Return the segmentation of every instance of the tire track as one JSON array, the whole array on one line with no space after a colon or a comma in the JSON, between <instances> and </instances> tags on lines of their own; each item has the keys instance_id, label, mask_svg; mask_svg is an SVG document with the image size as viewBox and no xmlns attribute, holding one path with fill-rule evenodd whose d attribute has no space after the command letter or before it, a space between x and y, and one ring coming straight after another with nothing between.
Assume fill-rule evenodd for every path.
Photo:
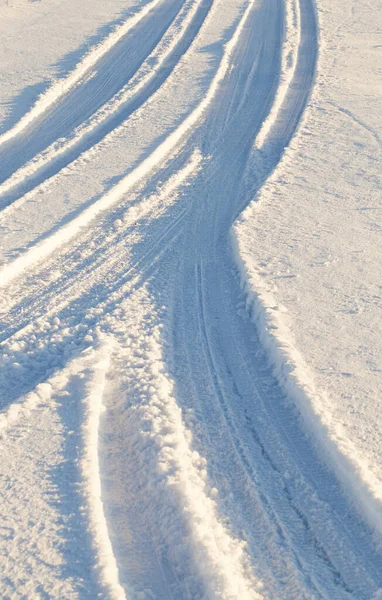
<instances>
[{"instance_id":1,"label":"tire track","mask_svg":"<svg viewBox=\"0 0 382 600\"><path fill-rule=\"evenodd\" d=\"M124 23L116 28L106 39L88 53L68 76L55 82L49 90L43 94L29 112L11 129L0 136L0 146L12 139L24 130L29 124L42 115L51 106L77 84L87 73L92 68L127 34L158 5L163 1L161 0L152 0L134 15L126 19Z\"/></svg>"},{"instance_id":2,"label":"tire track","mask_svg":"<svg viewBox=\"0 0 382 600\"><path fill-rule=\"evenodd\" d=\"M225 47L224 53L218 69L211 82L206 94L199 104L185 120L134 170L125 177L107 193L70 222L62 227L52 236L37 244L15 260L0 269L0 287L7 285L24 271L51 254L78 234L82 228L88 225L98 216L116 204L128 192L172 154L193 128L197 126L213 99L230 66L230 59L240 39L241 34L256 0L248 0L246 8L231 38Z\"/></svg>"},{"instance_id":3,"label":"tire track","mask_svg":"<svg viewBox=\"0 0 382 600\"><path fill-rule=\"evenodd\" d=\"M27 128L15 139L0 147L1 157L1 180L4 181L27 162L40 153L45 151L53 143L59 139L71 136L73 131L93 115L107 102L113 98L135 74L160 41L173 22L182 6L183 0L160 0L156 10L144 14L134 26L129 33L112 46L99 63L88 75L69 88L68 92L54 102L38 117L32 120ZM147 38L147 44L137 44L137 40Z\"/></svg>"},{"instance_id":4,"label":"tire track","mask_svg":"<svg viewBox=\"0 0 382 600\"><path fill-rule=\"evenodd\" d=\"M273 502L267 495L266 487L259 477L259 462L262 461L267 464L265 468L278 473L265 447L261 442L257 433L253 428L252 432L259 450L249 458L235 425L234 417L230 410L230 403L234 402L244 404L243 399L235 384L234 374L230 372L228 364L223 365L215 355L218 346L212 342L207 323L213 319L207 319L208 307L203 282L203 263L197 266L196 279L196 284L198 300L198 321L201 338L201 345L204 350L209 376L224 424L224 428L227 432L236 456L236 465L243 471L246 483L243 489L247 489L248 502L254 505L253 512L259 512L258 504L260 504L265 514L263 518L270 524L277 536L278 542L287 552L295 569L294 577L300 573L305 572L306 583L315 597L326 597L315 583L308 576L306 566L301 561L289 535L273 506ZM224 376L227 380L227 373L230 380L231 393L225 389ZM249 522L245 533L249 536L252 528ZM256 491L258 498L254 497L251 487ZM256 469L251 465L252 461L256 461ZM235 478L241 479L235 470ZM247 510L251 513L251 507L247 505Z\"/></svg>"},{"instance_id":5,"label":"tire track","mask_svg":"<svg viewBox=\"0 0 382 600\"><path fill-rule=\"evenodd\" d=\"M228 496L226 479L232 475L233 510L224 513L247 532L253 531L253 555L257 563L256 546L263 542L250 517L244 526L235 511L246 492L237 493L240 470L221 459L219 455L228 453L229 439L223 423L225 419L234 444L245 444L250 479L260 492L264 512L276 513L282 548L288 547L288 555L293 563L288 581L287 569L274 563L274 553L268 557L276 581L267 590L271 598L369 598L380 581L378 573L379 558L371 534L364 547L364 531L336 480L330 479L309 442L304 438L299 421L283 404L283 395L272 375L263 350L263 361L255 360L256 369L251 363L251 350L260 343L250 323L240 326L235 307L241 295L228 241L230 226L248 203L254 188L258 189L275 168L298 126L309 99L315 75L316 49L312 45L316 38L315 12L311 2L303 0L297 9L288 14L293 45L286 41L283 50L294 58L289 61L283 56L280 67L279 85L268 111L251 134L248 105L250 95L239 104L240 110L233 114L236 105L229 96L230 88L226 83L228 115L219 107L204 147L211 154L211 165L196 191L203 195L188 231L189 244L194 243L195 251L187 256L181 273L182 285L175 285L175 302L182 308L174 313L171 357L180 405L197 414L195 428L202 448L216 447L217 454L209 450L205 453L213 476L219 469L216 463L221 460L220 488ZM190 293L193 266L198 274L199 283L194 292ZM200 336L205 339L204 346L209 348L200 359L193 349L203 347ZM186 367L183 360L178 372L179 357L189 355L190 366ZM208 265L208 276L201 277L199 263ZM294 577L297 588L292 592L285 587L285 579L292 586ZM292 429L294 438L290 440L284 433L285 426ZM175 333L180 321L184 322L184 334ZM220 415L212 407L218 398L221 403ZM242 161L249 161L241 182ZM247 125L247 130L240 131L239 116ZM254 147L248 149L248 136L253 135ZM236 435L231 411L241 434ZM253 82L248 83L247 93L256 89ZM197 320L204 335L195 333ZM222 511L230 502L221 500ZM248 411L248 418L243 419L242 410ZM298 23L302 33L294 31ZM237 86L232 78L233 94ZM262 53L259 69L266 54ZM212 382L208 385L206 370ZM203 296L197 291L204 287Z\"/></svg>"},{"instance_id":6,"label":"tire track","mask_svg":"<svg viewBox=\"0 0 382 600\"><path fill-rule=\"evenodd\" d=\"M171 75L176 67L193 45L213 5L213 0L196 1L192 0L184 5L175 19L172 27L141 66L126 86L107 104L75 130L71 136L57 141L44 152L18 171L0 186L0 202L3 208L0 218L6 214L7 210L17 208L25 201L25 194L43 185L46 190L46 182L89 150L93 148L124 123L156 94Z\"/></svg>"},{"instance_id":7,"label":"tire track","mask_svg":"<svg viewBox=\"0 0 382 600\"><path fill-rule=\"evenodd\" d=\"M257 430L249 416L251 412L246 398L253 397L258 411L269 393L262 385L262 377L254 377L254 372L235 335L236 329L230 324L226 326L224 340L219 329L220 318L212 318L208 313L221 297L224 287L216 283L213 288L207 284L205 292L203 282L208 281L201 268L199 274L200 307L203 336L207 350L209 368L226 426L238 454L241 467L247 471L249 479L259 491L261 502L276 530L283 548L288 548L288 552L300 573L304 573L305 585L309 587L313 597L331 598L333 592L327 592L310 566L314 564L317 571L328 571L334 584L334 593L357 597L357 593L345 580L337 566L332 562L331 555L337 560L336 555L330 547L327 552L324 544L319 540L320 531L316 532L309 522L309 510L303 507L292 486L267 449L267 440L263 429ZM250 443L245 450L243 446L244 439L248 442L248 436L242 436L243 424L238 420L237 426L241 434L238 433L235 423L235 411L230 411L230 406L240 406L245 411L246 429L257 450ZM278 484L272 486L268 485L270 489L274 488L267 498L267 481L270 476ZM300 550L308 537L311 541L312 548L306 548L302 554ZM227 346L228 338L233 347L228 354L219 350ZM277 514L284 504L284 513L280 520ZM290 536L290 526L285 527L287 521L289 525L296 520ZM231 358L229 354L236 356L236 369ZM245 394L235 385L238 380L242 389L246 390ZM212 298L206 299L205 293L213 293ZM344 524L340 522L337 529L344 528ZM271 419L279 422L277 414ZM276 445L270 448L274 454ZM331 515L332 520L336 519L336 515ZM240 370L240 380L236 377ZM281 485L276 495L277 485ZM262 425L265 429L265 418ZM292 470L297 472L296 465ZM242 369L237 368L241 363ZM207 326L212 322L212 327ZM322 568L317 568L320 563Z\"/></svg>"}]
</instances>

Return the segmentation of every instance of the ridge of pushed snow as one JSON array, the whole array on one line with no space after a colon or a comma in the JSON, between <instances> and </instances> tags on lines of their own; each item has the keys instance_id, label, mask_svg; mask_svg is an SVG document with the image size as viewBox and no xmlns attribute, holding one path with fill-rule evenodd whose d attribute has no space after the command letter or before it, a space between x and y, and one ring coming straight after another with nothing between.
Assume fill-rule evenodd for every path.
<instances>
[{"instance_id":1,"label":"ridge of pushed snow","mask_svg":"<svg viewBox=\"0 0 382 600\"><path fill-rule=\"evenodd\" d=\"M314 382L314 375L296 345L290 323L290 319L284 306L280 305L264 280L257 272L257 265L240 240L240 225L249 218L253 218L256 211L261 209L261 192L253 205L249 206L232 230L232 246L246 296L246 307L259 332L261 341L266 349L275 374L288 399L296 405L302 416L307 432L313 435L319 450L329 467L334 468L337 476L352 497L353 501L366 517L371 527L382 536L382 482L371 472L368 462L360 460L356 447L344 433L341 423L331 418L330 399L324 391L318 391Z\"/></svg>"},{"instance_id":2,"label":"ridge of pushed snow","mask_svg":"<svg viewBox=\"0 0 382 600\"><path fill-rule=\"evenodd\" d=\"M87 225L98 215L110 208L156 167L174 152L187 134L195 127L215 96L223 79L230 67L230 59L240 38L240 35L257 0L247 0L245 10L232 36L224 49L224 53L218 68L211 82L205 95L197 106L175 130L171 132L163 142L145 159L141 162L137 168L124 177L114 187L66 225L62 226L60 230L37 244L18 258L0 268L0 287L5 286L26 269L47 256L74 237L83 227Z\"/></svg>"}]
</instances>

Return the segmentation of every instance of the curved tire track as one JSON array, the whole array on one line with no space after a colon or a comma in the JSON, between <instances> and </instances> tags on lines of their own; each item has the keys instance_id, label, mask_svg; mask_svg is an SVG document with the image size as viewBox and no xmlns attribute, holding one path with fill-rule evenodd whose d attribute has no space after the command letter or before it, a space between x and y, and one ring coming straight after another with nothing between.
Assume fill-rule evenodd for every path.
<instances>
[{"instance_id":1,"label":"curved tire track","mask_svg":"<svg viewBox=\"0 0 382 600\"><path fill-rule=\"evenodd\" d=\"M184 28L181 20L180 38L175 30L175 43L170 43L169 51L165 48L151 72L147 74L149 63L155 59L155 52L148 57L133 77L130 83L122 89L121 93L116 93L112 101L97 112L88 122L81 109L81 122L83 126L78 126L71 137L54 136L56 143L46 150L45 154L37 155L35 161L16 172L10 179L4 181L0 188L0 202L4 210L23 198L23 196L48 180L77 159L80 155L93 148L107 136L121 125L150 99L154 96L172 74L176 67L195 41L215 0L204 0L186 8L184 16L180 10L176 19L181 16L183 21L187 21ZM14 166L14 158L11 151L8 162ZM143 76L141 81L139 75L143 69ZM3 161L2 171L7 171ZM190 20L187 13L191 13Z\"/></svg>"},{"instance_id":2,"label":"curved tire track","mask_svg":"<svg viewBox=\"0 0 382 600\"><path fill-rule=\"evenodd\" d=\"M219 67L202 102L146 161L115 188L43 247L34 247L23 262L10 264L3 272L3 287L10 282L9 318L3 344L12 373L17 374L15 362L29 351L38 366L11 390L16 398L22 387L43 380L46 354L65 360L72 339L81 350L98 327L119 341L121 350L106 398L109 412L101 419L100 478L104 492L112 480L110 496L106 493L105 513L114 554L124 588L133 580L138 592L150 578L148 597L211 598L227 599L257 596L256 581L261 580L265 597L284 599L368 600L382 584L382 562L373 541L342 492L339 482L326 471L274 378L265 353L247 313L230 244L230 229L236 218L275 167L296 130L311 92L315 74L317 35L313 0L300 0L300 32L294 68L281 94L285 2L250 2L233 32ZM185 164L195 146L207 158L178 182L182 194L162 211L156 209L167 197L149 199L144 194L150 180L169 178ZM125 193L134 188L136 196L124 229L110 233L109 229L126 208ZM236 539L244 554L235 553L235 577L231 576L231 547L236 548ZM214 534L223 530L228 537L216 553ZM140 208L145 228L134 227L134 210ZM64 273L50 280L54 267ZM256 140L266 122L266 135ZM134 534L138 555L134 563ZM115 511L115 498L123 498ZM169 371L176 387L166 378ZM193 186L185 185L189 175Z\"/></svg>"}]
</instances>

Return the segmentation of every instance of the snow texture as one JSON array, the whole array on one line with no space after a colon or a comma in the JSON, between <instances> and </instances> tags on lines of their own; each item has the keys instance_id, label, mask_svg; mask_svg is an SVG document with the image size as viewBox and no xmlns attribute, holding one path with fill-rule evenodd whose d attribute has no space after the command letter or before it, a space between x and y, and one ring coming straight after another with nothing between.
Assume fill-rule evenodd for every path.
<instances>
[{"instance_id":1,"label":"snow texture","mask_svg":"<svg viewBox=\"0 0 382 600\"><path fill-rule=\"evenodd\" d=\"M377 600L382 591L380 433L380 321L378 192L380 154L378 60L378 8L363 0L345 7L339 0L117 0L41 0L0 2L1 103L0 108L0 455L0 596L7 599L262 600Z\"/></svg>"}]
</instances>

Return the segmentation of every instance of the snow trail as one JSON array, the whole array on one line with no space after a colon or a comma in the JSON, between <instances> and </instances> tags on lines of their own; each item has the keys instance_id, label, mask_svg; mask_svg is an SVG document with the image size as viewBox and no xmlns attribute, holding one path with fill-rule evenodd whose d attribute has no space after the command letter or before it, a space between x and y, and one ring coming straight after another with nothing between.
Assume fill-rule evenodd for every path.
<instances>
[{"instance_id":1,"label":"snow trail","mask_svg":"<svg viewBox=\"0 0 382 600\"><path fill-rule=\"evenodd\" d=\"M213 1L200 3L194 0L190 0L184 4L173 23L155 48L125 86L108 102L82 123L68 136L59 139L14 173L0 185L0 193L4 207L0 214L3 218L9 211L19 207L31 197L30 190L34 189L34 194L42 184L45 191L49 179L64 168L97 144L114 130L122 126L124 122L157 92L174 70L184 54L190 50L195 41L207 15L211 9Z\"/></svg>"},{"instance_id":2,"label":"snow trail","mask_svg":"<svg viewBox=\"0 0 382 600\"><path fill-rule=\"evenodd\" d=\"M227 600L273 598L280 600L370 600L382 587L382 558L373 536L342 489L340 478L327 468L284 389L290 375L283 367L276 373L269 361L274 348L269 313L257 312L260 329L251 320L262 292L244 289L239 274L250 277L238 254L240 215L279 163L299 125L314 85L317 54L316 14L312 0L219 0L198 3L167 0L157 4L147 29L131 28L132 44L138 47L135 75L104 105L102 114L117 126L98 144L85 151L86 159L55 175L55 210L76 178L83 183L75 189L84 199L76 216L65 224L56 216L56 230L37 226L28 250L0 268L2 319L0 396L4 434L0 440L16 458L9 478L47 460L55 468L43 468L47 491L54 489L55 510L37 513L44 531L51 530L61 569L48 565L48 597L68 599L78 590L89 600L99 595L117 599L158 600ZM135 126L122 136L118 103L127 92L142 100ZM19 538L3 540L0 528L0 557L16 555L23 543ZM186 102L191 80L198 91L172 121L170 114L178 103ZM30 205L21 198L14 203L14 220L29 212ZM41 594L38 577L31 573L28 594ZM29 422L36 429L21 454L13 451L27 437ZM87 91L86 73L68 92ZM128 151L146 132L144 149L135 154ZM43 184L39 187L38 207L48 208ZM19 582L27 567L18 574L6 563L10 579ZM88 558L76 557L77 540L88 550ZM22 535L27 531L29 512L23 509ZM93 177L101 190L87 195ZM49 106L37 119L49 122ZM63 573L66 586L53 588ZM114 160L121 160L121 170L110 168ZM36 550L37 559L47 556L44 548ZM99 114L89 98L90 115ZM91 127L91 121L81 120L80 127ZM139 34L152 31L155 40ZM0 491L9 500L7 484ZM42 498L35 492L31 505ZM55 523L63 523L59 534Z\"/></svg>"},{"instance_id":3,"label":"snow trail","mask_svg":"<svg viewBox=\"0 0 382 600\"><path fill-rule=\"evenodd\" d=\"M230 66L230 58L240 38L240 34L244 27L256 0L248 0L244 13L234 33L225 48L224 53L218 69L211 82L206 94L200 103L176 130L169 134L153 153L143 160L137 168L130 173L101 198L53 235L33 247L14 261L0 268L0 287L5 286L18 276L27 268L42 260L77 235L82 228L90 223L96 216L110 208L131 190L141 180L148 175L175 151L177 147L184 139L191 129L195 127L214 97L220 85Z\"/></svg>"}]
</instances>

